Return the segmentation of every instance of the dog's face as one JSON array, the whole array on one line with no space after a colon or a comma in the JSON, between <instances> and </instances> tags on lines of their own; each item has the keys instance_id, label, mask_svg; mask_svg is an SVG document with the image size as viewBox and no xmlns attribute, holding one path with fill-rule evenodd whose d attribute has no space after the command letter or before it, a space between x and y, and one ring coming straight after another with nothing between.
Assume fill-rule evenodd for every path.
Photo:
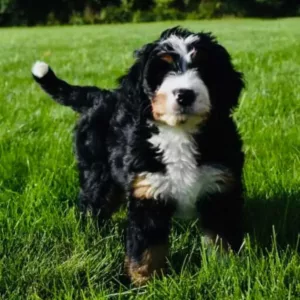
<instances>
[{"instance_id":1,"label":"dog's face","mask_svg":"<svg viewBox=\"0 0 300 300\"><path fill-rule=\"evenodd\" d=\"M218 110L229 115L231 109L237 104L238 98L243 85L242 77L241 73L235 71L231 63L230 57L226 50L216 42L214 38L209 34L202 33L195 34L183 29L176 27L163 32L159 40L143 47L137 54L138 59L143 62L143 87L151 102L152 114L154 120L171 126L180 126L189 128L193 128L207 119L212 111Z\"/></svg>"}]
</instances>

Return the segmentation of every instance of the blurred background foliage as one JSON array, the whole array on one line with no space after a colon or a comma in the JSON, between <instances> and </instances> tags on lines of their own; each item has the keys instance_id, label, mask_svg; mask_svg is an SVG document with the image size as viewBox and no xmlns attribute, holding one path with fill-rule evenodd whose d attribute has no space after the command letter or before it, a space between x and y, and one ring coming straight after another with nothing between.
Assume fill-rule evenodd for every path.
<instances>
[{"instance_id":1,"label":"blurred background foliage","mask_svg":"<svg viewBox=\"0 0 300 300\"><path fill-rule=\"evenodd\" d=\"M266 17L271 18L293 16L300 15L300 0L188 0L80 0L0 0L0 26L41 25L74 24L72 25L107 23L142 22L169 20L200 19L217 18L226 16L235 17Z\"/></svg>"}]
</instances>

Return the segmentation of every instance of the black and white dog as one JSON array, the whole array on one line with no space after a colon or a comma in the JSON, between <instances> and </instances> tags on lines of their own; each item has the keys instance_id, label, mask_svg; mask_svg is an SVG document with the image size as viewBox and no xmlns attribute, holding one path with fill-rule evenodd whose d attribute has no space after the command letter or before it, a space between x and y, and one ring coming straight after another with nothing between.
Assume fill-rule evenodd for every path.
<instances>
[{"instance_id":1,"label":"black and white dog","mask_svg":"<svg viewBox=\"0 0 300 300\"><path fill-rule=\"evenodd\" d=\"M185 218L199 217L204 234L212 239L217 237L233 250L238 250L241 245L243 237L242 220L243 200L242 174L244 159L241 140L231 116L231 110L237 106L239 96L244 85L241 73L236 71L231 62L230 54L209 33L194 33L178 27L164 31L158 40L146 45L136 53L136 60L125 76L120 79L118 87L113 90L105 90L94 87L73 86L59 79L45 62L38 62L34 65L32 71L34 78L47 93L56 101L82 113L76 128L76 149L80 178L80 207L85 211L90 211L101 220L108 219L124 199L128 199L128 220L126 254L127 271L133 282L140 285L146 282L152 274L159 273L163 270L167 253L171 219L175 215Z\"/></svg>"}]
</instances>

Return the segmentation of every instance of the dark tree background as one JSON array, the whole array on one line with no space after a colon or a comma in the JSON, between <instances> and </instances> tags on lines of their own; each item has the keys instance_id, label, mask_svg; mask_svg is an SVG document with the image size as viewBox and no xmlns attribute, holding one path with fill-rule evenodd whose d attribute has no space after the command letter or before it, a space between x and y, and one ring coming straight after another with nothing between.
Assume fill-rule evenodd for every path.
<instances>
[{"instance_id":1,"label":"dark tree background","mask_svg":"<svg viewBox=\"0 0 300 300\"><path fill-rule=\"evenodd\" d=\"M300 0L208 0L105 0L0 0L0 26L23 25L29 26L43 24L83 24L125 22L134 22L153 21L169 19L196 19L216 17L220 17L227 15L245 17L276 17L295 16L300 15Z\"/></svg>"}]
</instances>

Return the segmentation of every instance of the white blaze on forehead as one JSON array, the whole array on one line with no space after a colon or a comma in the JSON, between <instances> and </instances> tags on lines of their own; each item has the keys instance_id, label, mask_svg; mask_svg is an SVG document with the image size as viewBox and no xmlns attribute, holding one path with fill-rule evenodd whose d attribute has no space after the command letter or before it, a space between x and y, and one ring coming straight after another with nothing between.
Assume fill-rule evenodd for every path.
<instances>
[{"instance_id":1,"label":"white blaze on forehead","mask_svg":"<svg viewBox=\"0 0 300 300\"><path fill-rule=\"evenodd\" d=\"M199 40L199 37L196 35L191 35L185 38L182 38L175 35L171 35L170 37L165 40L162 41L161 44L167 44L171 45L175 52L179 54L182 57L188 62L191 60L191 55L195 50L188 51L188 47L187 46Z\"/></svg>"},{"instance_id":2,"label":"white blaze on forehead","mask_svg":"<svg viewBox=\"0 0 300 300\"><path fill-rule=\"evenodd\" d=\"M204 82L200 79L196 70L191 69L182 74L172 74L172 73L166 76L161 85L159 89L159 90L184 89L189 89L193 90L196 94L201 92L203 88L204 89L204 93L208 98L208 93L206 87L204 87Z\"/></svg>"}]
</instances>

